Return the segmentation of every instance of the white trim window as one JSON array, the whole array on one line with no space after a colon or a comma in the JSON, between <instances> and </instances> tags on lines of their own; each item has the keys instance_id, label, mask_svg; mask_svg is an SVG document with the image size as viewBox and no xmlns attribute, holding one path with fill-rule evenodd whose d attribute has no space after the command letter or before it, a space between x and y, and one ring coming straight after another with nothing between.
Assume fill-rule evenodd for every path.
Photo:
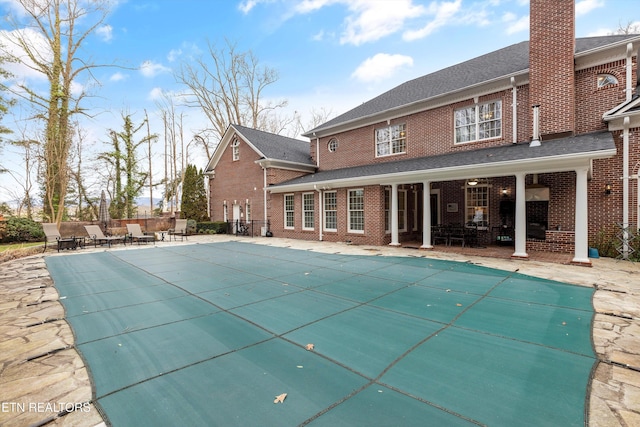
<instances>
[{"instance_id":1,"label":"white trim window","mask_svg":"<svg viewBox=\"0 0 640 427\"><path fill-rule=\"evenodd\" d=\"M302 193L302 226L304 230L313 230L315 225L315 193Z\"/></svg>"},{"instance_id":2,"label":"white trim window","mask_svg":"<svg viewBox=\"0 0 640 427\"><path fill-rule=\"evenodd\" d=\"M294 194L284 194L284 221L285 219L284 228L287 229L293 229L295 225L294 218L294 209L295 203L294 198Z\"/></svg>"},{"instance_id":3,"label":"white trim window","mask_svg":"<svg viewBox=\"0 0 640 427\"><path fill-rule=\"evenodd\" d=\"M348 191L348 231L354 233L364 233L364 189L354 189Z\"/></svg>"},{"instance_id":4,"label":"white trim window","mask_svg":"<svg viewBox=\"0 0 640 427\"><path fill-rule=\"evenodd\" d=\"M245 220L246 222L250 222L251 220L251 204L250 204L248 199L247 198L245 205Z\"/></svg>"},{"instance_id":5,"label":"white trim window","mask_svg":"<svg viewBox=\"0 0 640 427\"><path fill-rule=\"evenodd\" d=\"M419 198L419 194L417 189L414 189L413 192L413 231L417 231L418 229L418 223L419 219L418 216Z\"/></svg>"},{"instance_id":6,"label":"white trim window","mask_svg":"<svg viewBox=\"0 0 640 427\"><path fill-rule=\"evenodd\" d=\"M398 231L403 232L407 232L407 190L400 189L398 192ZM385 232L389 235L391 228L391 188L386 188L384 197L385 219Z\"/></svg>"},{"instance_id":7,"label":"white trim window","mask_svg":"<svg viewBox=\"0 0 640 427\"><path fill-rule=\"evenodd\" d=\"M465 204L465 220L467 225L474 225L481 229L487 229L489 222L489 186L485 184L479 184L474 186L466 185Z\"/></svg>"},{"instance_id":8,"label":"white trim window","mask_svg":"<svg viewBox=\"0 0 640 427\"><path fill-rule=\"evenodd\" d=\"M324 227L325 231L337 231L337 195L336 191L329 191L324 193L324 209L325 225Z\"/></svg>"},{"instance_id":9,"label":"white trim window","mask_svg":"<svg viewBox=\"0 0 640 427\"><path fill-rule=\"evenodd\" d=\"M502 120L502 115L501 100L481 104L477 104L454 111L455 130L455 143L463 143L484 140L501 137Z\"/></svg>"},{"instance_id":10,"label":"white trim window","mask_svg":"<svg viewBox=\"0 0 640 427\"><path fill-rule=\"evenodd\" d=\"M385 188L384 198L385 220L384 218L385 224L385 231L388 235L390 232L391 224L390 207L391 203L390 201L390 197L391 189L389 188Z\"/></svg>"},{"instance_id":11,"label":"white trim window","mask_svg":"<svg viewBox=\"0 0 640 427\"><path fill-rule=\"evenodd\" d=\"M240 158L240 152L239 148L240 144L238 138L234 138L234 139L231 146L232 148L232 153L233 161L238 161Z\"/></svg>"},{"instance_id":12,"label":"white trim window","mask_svg":"<svg viewBox=\"0 0 640 427\"><path fill-rule=\"evenodd\" d=\"M376 151L376 157L380 157L385 156L406 153L406 124L398 124L376 129L375 131Z\"/></svg>"},{"instance_id":13,"label":"white trim window","mask_svg":"<svg viewBox=\"0 0 640 427\"><path fill-rule=\"evenodd\" d=\"M599 74L597 77L597 87L598 89L603 88L607 86L613 86L618 85L618 79L614 76L610 74Z\"/></svg>"},{"instance_id":14,"label":"white trim window","mask_svg":"<svg viewBox=\"0 0 640 427\"><path fill-rule=\"evenodd\" d=\"M223 218L224 222L228 222L228 206L226 200L223 203Z\"/></svg>"},{"instance_id":15,"label":"white trim window","mask_svg":"<svg viewBox=\"0 0 640 427\"><path fill-rule=\"evenodd\" d=\"M334 152L337 150L338 146L338 140L335 138L331 138L328 143L327 147L329 152Z\"/></svg>"},{"instance_id":16,"label":"white trim window","mask_svg":"<svg viewBox=\"0 0 640 427\"><path fill-rule=\"evenodd\" d=\"M403 232L407 232L407 190L398 190L398 231Z\"/></svg>"}]
</instances>

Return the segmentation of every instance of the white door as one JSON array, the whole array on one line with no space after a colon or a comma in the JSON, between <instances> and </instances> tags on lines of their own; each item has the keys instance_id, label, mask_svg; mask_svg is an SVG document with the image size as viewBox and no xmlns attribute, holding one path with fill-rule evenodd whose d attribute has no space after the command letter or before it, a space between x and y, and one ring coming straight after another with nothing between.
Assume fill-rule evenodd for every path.
<instances>
[{"instance_id":1,"label":"white door","mask_svg":"<svg viewBox=\"0 0 640 427\"><path fill-rule=\"evenodd\" d=\"M237 227L239 223L241 220L241 206L238 204L234 204L233 207L233 233L235 234L237 231Z\"/></svg>"}]
</instances>

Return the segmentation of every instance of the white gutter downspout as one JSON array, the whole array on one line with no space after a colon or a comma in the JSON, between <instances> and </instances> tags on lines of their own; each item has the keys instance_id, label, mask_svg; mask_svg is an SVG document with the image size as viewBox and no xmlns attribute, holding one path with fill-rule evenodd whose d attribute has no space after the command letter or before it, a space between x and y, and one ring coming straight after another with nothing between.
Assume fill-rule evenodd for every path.
<instances>
[{"instance_id":1,"label":"white gutter downspout","mask_svg":"<svg viewBox=\"0 0 640 427\"><path fill-rule=\"evenodd\" d=\"M517 88L515 80L515 77L511 77L512 93L512 143L515 144L517 143Z\"/></svg>"},{"instance_id":2,"label":"white gutter downspout","mask_svg":"<svg viewBox=\"0 0 640 427\"><path fill-rule=\"evenodd\" d=\"M625 90L626 96L626 102L630 101L632 97L632 66L633 46L632 42L627 44L626 59L626 86Z\"/></svg>"},{"instance_id":3,"label":"white gutter downspout","mask_svg":"<svg viewBox=\"0 0 640 427\"><path fill-rule=\"evenodd\" d=\"M629 116L625 116L623 123L624 128L623 133L623 172L622 176L623 184L623 259L628 259L629 251L629 181L630 177L629 174L629 132L630 120Z\"/></svg>"},{"instance_id":4,"label":"white gutter downspout","mask_svg":"<svg viewBox=\"0 0 640 427\"><path fill-rule=\"evenodd\" d=\"M323 229L324 219L323 198L323 193L321 189L318 189L316 185L314 183L314 189L318 192L319 196L319 207L320 211L319 218L320 219L319 224L319 241L323 241Z\"/></svg>"},{"instance_id":5,"label":"white gutter downspout","mask_svg":"<svg viewBox=\"0 0 640 427\"><path fill-rule=\"evenodd\" d=\"M264 219L265 223L264 225L266 228L268 223L267 196L267 171L266 167L263 167L263 179L264 183L263 188L263 193L264 215Z\"/></svg>"},{"instance_id":6,"label":"white gutter downspout","mask_svg":"<svg viewBox=\"0 0 640 427\"><path fill-rule=\"evenodd\" d=\"M320 163L319 141L319 137L317 137L315 132L312 133L313 137L316 137L316 159L315 157L316 164L316 168L319 169Z\"/></svg>"}]
</instances>

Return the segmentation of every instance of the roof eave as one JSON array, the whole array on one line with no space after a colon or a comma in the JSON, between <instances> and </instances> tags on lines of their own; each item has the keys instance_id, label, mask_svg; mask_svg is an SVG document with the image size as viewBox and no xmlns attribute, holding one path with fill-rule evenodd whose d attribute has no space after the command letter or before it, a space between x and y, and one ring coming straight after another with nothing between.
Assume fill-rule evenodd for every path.
<instances>
[{"instance_id":1,"label":"roof eave","mask_svg":"<svg viewBox=\"0 0 640 427\"><path fill-rule=\"evenodd\" d=\"M254 162L264 168L274 168L311 173L316 172L316 166L314 165L296 162L277 159L263 158Z\"/></svg>"},{"instance_id":2,"label":"roof eave","mask_svg":"<svg viewBox=\"0 0 640 427\"><path fill-rule=\"evenodd\" d=\"M496 91L496 85L502 82L505 82L498 90L505 88L511 87L511 77L517 78L523 76L528 76L529 70L528 68L524 70L481 82L476 84L467 86L431 97L405 104L379 112L339 123L333 126L313 130L301 135L310 138L318 138L337 133L355 129L364 126L430 109L445 105L475 96L480 96L486 93L492 93ZM518 82L518 85L526 84L528 78ZM487 90L483 91L477 90L484 86L488 86ZM451 98L457 95L459 99L451 100ZM466 92L475 92L472 94Z\"/></svg>"},{"instance_id":3,"label":"roof eave","mask_svg":"<svg viewBox=\"0 0 640 427\"><path fill-rule=\"evenodd\" d=\"M323 189L341 188L351 186L380 185L389 185L395 183L421 182L425 180L442 181L457 179L468 179L479 176L495 177L500 176L508 176L523 172L528 174L537 173L547 173L569 171L585 167L591 168L591 160L610 158L616 154L616 148L595 151L565 155L567 154L534 158L529 158L518 160L509 160L485 164L466 165L434 169L391 173L333 180L318 181L288 185L279 185L268 188L271 193L279 193L295 191L305 191L318 188Z\"/></svg>"}]
</instances>

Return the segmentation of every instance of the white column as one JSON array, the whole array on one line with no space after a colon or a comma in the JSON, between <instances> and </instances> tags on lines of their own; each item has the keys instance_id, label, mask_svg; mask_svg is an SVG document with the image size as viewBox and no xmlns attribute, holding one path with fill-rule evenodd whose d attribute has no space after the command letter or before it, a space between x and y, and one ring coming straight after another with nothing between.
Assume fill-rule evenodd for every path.
<instances>
[{"instance_id":1,"label":"white column","mask_svg":"<svg viewBox=\"0 0 640 427\"><path fill-rule=\"evenodd\" d=\"M515 251L512 255L512 257L524 258L528 258L528 255L526 251L526 203L525 174L521 173L516 175L516 195L515 218Z\"/></svg>"},{"instance_id":2,"label":"white column","mask_svg":"<svg viewBox=\"0 0 640 427\"><path fill-rule=\"evenodd\" d=\"M575 229L575 250L573 262L578 263L584 263L591 264L588 255L588 203L587 178L588 170L585 168L576 170L575 220L574 231Z\"/></svg>"},{"instance_id":3,"label":"white column","mask_svg":"<svg viewBox=\"0 0 640 427\"><path fill-rule=\"evenodd\" d=\"M391 204L390 208L391 220L391 246L400 246L399 240L398 219L398 184L392 184L391 191Z\"/></svg>"},{"instance_id":4,"label":"white column","mask_svg":"<svg viewBox=\"0 0 640 427\"><path fill-rule=\"evenodd\" d=\"M431 188L430 181L424 181L423 184L423 243L420 249L432 249L433 247L431 240L431 220L432 212L431 214L430 192Z\"/></svg>"}]
</instances>

